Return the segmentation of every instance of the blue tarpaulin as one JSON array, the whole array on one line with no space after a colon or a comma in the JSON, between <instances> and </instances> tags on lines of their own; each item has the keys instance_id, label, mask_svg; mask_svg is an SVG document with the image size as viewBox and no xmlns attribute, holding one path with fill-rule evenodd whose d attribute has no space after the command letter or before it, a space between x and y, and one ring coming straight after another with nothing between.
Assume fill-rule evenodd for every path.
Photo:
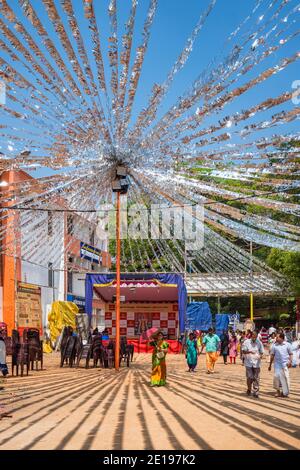
<instances>
[{"instance_id":1,"label":"blue tarpaulin","mask_svg":"<svg viewBox=\"0 0 300 470\"><path fill-rule=\"evenodd\" d=\"M187 301L187 290L182 276L178 274L157 274L147 273L135 274L125 273L127 274L121 274L121 280L148 280L155 279L164 284L172 284L177 286L178 292L178 307L179 327L180 333L184 332ZM92 313L93 285L100 284L104 285L116 280L115 274L109 273L99 273L97 274L89 273L86 275L85 286L85 290L86 312L91 319Z\"/></svg>"},{"instance_id":2,"label":"blue tarpaulin","mask_svg":"<svg viewBox=\"0 0 300 470\"><path fill-rule=\"evenodd\" d=\"M229 314L225 314L216 314L215 318L215 322L216 334L218 335L222 334L224 330L228 331L229 321Z\"/></svg>"},{"instance_id":3,"label":"blue tarpaulin","mask_svg":"<svg viewBox=\"0 0 300 470\"><path fill-rule=\"evenodd\" d=\"M205 331L212 326L212 317L210 309L208 302L194 302L187 305L187 315L186 328L190 330L201 330Z\"/></svg>"}]
</instances>

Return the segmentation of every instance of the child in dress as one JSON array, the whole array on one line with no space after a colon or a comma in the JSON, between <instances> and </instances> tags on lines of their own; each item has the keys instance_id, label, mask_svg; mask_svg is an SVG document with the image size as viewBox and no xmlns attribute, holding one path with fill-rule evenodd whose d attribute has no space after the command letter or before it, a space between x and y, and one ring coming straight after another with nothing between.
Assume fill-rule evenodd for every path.
<instances>
[{"instance_id":1,"label":"child in dress","mask_svg":"<svg viewBox=\"0 0 300 470\"><path fill-rule=\"evenodd\" d=\"M230 338L229 343L229 353L230 361L231 365L232 363L236 364L236 359L238 352L238 340L235 334L233 333Z\"/></svg>"}]
</instances>

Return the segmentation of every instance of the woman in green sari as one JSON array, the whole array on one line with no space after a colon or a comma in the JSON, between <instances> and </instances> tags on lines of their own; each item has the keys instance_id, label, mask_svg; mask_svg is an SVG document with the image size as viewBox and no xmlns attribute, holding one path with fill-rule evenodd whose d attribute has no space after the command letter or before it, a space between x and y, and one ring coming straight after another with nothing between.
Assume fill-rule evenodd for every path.
<instances>
[{"instance_id":1,"label":"woman in green sari","mask_svg":"<svg viewBox=\"0 0 300 470\"><path fill-rule=\"evenodd\" d=\"M188 372L195 372L195 367L196 369L198 356L199 351L196 338L195 339L194 333L190 333L186 343L186 355L187 363L189 368Z\"/></svg>"},{"instance_id":2,"label":"woman in green sari","mask_svg":"<svg viewBox=\"0 0 300 470\"><path fill-rule=\"evenodd\" d=\"M163 338L163 334L160 332L153 335L149 338L153 340L149 344L154 347L152 358L152 367L151 382L151 386L162 386L166 384L166 356L169 345Z\"/></svg>"}]
</instances>

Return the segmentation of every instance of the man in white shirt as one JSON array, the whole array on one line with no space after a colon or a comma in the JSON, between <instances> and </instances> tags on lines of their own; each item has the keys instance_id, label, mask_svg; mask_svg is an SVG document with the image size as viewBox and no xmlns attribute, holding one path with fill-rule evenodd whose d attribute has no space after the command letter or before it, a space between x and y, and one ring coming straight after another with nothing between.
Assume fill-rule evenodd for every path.
<instances>
[{"instance_id":1,"label":"man in white shirt","mask_svg":"<svg viewBox=\"0 0 300 470\"><path fill-rule=\"evenodd\" d=\"M262 342L258 339L258 335L256 331L253 331L250 339L245 340L243 343L242 350L244 357L244 364L246 369L247 387L247 395L249 396L251 394L251 390L253 387L253 396L258 399L259 395L259 387L260 371L261 359L263 355L264 349Z\"/></svg>"},{"instance_id":2,"label":"man in white shirt","mask_svg":"<svg viewBox=\"0 0 300 470\"><path fill-rule=\"evenodd\" d=\"M293 353L291 345L285 341L285 337L284 333L280 333L277 335L276 342L272 346L270 352L270 362L268 370L271 371L273 360L274 362L274 377L273 381L276 392L275 396L288 397L290 389L289 369L292 363Z\"/></svg>"}]
</instances>

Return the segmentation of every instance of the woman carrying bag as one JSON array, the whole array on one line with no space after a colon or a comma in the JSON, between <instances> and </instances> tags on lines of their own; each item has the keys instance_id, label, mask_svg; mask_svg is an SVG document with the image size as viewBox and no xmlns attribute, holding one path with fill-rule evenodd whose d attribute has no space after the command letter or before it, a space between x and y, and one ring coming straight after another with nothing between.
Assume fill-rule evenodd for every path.
<instances>
[{"instance_id":1,"label":"woman carrying bag","mask_svg":"<svg viewBox=\"0 0 300 470\"><path fill-rule=\"evenodd\" d=\"M163 333L159 331L154 333L150 336L150 346L153 346L154 348L152 356L152 363L151 386L162 386L166 384L166 356L168 349L169 345L163 338Z\"/></svg>"}]
</instances>

